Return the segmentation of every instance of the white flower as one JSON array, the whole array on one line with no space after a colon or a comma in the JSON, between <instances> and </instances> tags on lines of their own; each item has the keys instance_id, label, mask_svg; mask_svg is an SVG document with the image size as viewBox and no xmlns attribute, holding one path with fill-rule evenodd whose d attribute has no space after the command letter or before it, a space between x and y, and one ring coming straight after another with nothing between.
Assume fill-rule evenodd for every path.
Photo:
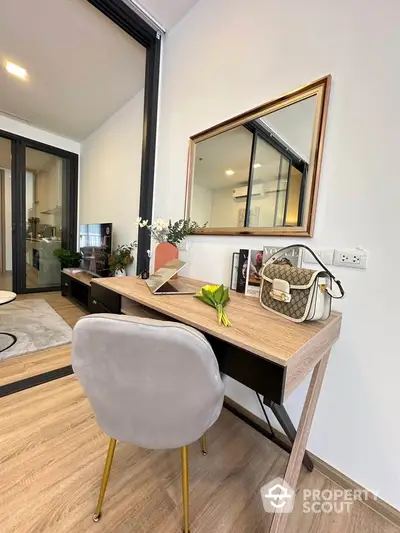
<instances>
[{"instance_id":1,"label":"white flower","mask_svg":"<svg viewBox=\"0 0 400 533\"><path fill-rule=\"evenodd\" d=\"M148 220L144 220L140 217L137 217L136 222L136 226L141 228L146 227L148 227ZM150 226L149 226L150 228L152 227Z\"/></svg>"},{"instance_id":2,"label":"white flower","mask_svg":"<svg viewBox=\"0 0 400 533\"><path fill-rule=\"evenodd\" d=\"M154 229L159 232L161 232L167 229L168 227L168 222L167 222L164 220L159 218L155 221L154 225Z\"/></svg>"}]
</instances>

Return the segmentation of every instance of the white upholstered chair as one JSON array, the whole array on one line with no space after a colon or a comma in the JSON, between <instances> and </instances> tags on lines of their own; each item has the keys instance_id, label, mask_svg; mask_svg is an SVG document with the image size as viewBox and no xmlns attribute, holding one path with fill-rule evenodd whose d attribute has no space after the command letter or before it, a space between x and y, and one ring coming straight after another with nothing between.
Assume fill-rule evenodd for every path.
<instances>
[{"instance_id":1,"label":"white upholstered chair","mask_svg":"<svg viewBox=\"0 0 400 533\"><path fill-rule=\"evenodd\" d=\"M205 455L205 433L219 417L223 404L224 388L215 356L209 343L201 333L190 327L178 323L119 315L95 314L80 319L73 330L72 355L73 368L89 400L99 425L111 437L96 511L93 517L94 521L99 521L117 440L150 449L181 448L183 506L183 532L189 533L189 500L188 445L201 438L203 451Z\"/></svg>"}]
</instances>

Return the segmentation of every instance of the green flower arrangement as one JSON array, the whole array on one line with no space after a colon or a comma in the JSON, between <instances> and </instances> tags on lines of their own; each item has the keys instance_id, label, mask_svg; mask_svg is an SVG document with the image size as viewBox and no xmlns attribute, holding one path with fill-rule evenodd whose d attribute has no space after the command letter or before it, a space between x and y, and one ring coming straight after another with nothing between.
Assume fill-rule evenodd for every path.
<instances>
[{"instance_id":1,"label":"green flower arrangement","mask_svg":"<svg viewBox=\"0 0 400 533\"><path fill-rule=\"evenodd\" d=\"M229 288L225 288L223 284L221 285L207 285L201 288L200 293L194 297L215 308L218 314L218 324L226 327L230 327L232 325L225 312L224 308L230 299Z\"/></svg>"}]
</instances>

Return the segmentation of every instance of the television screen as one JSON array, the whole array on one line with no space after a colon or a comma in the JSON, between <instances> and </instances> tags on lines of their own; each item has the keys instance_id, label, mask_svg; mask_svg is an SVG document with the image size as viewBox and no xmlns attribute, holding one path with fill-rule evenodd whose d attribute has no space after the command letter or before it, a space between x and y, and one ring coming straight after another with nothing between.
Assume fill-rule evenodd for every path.
<instances>
[{"instance_id":1,"label":"television screen","mask_svg":"<svg viewBox=\"0 0 400 533\"><path fill-rule=\"evenodd\" d=\"M80 249L83 255L82 264L82 268L102 277L107 277L110 273L108 265L108 254L110 254L112 249L112 223L103 223L101 224L92 224L80 225Z\"/></svg>"}]
</instances>

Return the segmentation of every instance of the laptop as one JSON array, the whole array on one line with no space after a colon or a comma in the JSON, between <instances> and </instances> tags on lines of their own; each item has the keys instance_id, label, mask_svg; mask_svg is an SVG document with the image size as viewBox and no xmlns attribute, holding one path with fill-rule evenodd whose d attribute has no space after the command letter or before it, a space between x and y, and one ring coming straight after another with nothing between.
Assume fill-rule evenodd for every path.
<instances>
[{"instance_id":1,"label":"laptop","mask_svg":"<svg viewBox=\"0 0 400 533\"><path fill-rule=\"evenodd\" d=\"M177 274L187 263L179 260L174 260L167 263L148 278L146 282L150 290L154 295L195 294L196 291L192 289L179 280L172 280L171 278Z\"/></svg>"}]
</instances>

